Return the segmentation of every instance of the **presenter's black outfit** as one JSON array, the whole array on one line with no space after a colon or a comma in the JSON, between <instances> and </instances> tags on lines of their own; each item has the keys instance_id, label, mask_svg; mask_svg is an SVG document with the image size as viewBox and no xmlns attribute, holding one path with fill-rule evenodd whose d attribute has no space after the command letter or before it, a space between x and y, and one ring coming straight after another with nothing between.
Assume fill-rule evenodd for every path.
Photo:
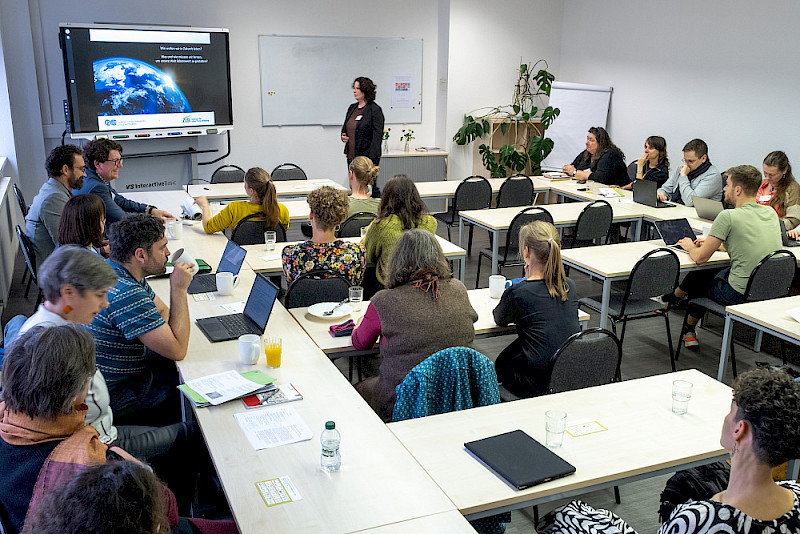
<instances>
[{"instance_id":1,"label":"presenter's black outfit","mask_svg":"<svg viewBox=\"0 0 800 534\"><path fill-rule=\"evenodd\" d=\"M591 160L591 155L587 150L578 155L572 163L576 170L591 170L590 180L608 185L617 186L628 185L630 181L622 152L614 149L609 149L604 152L593 162Z\"/></svg>"},{"instance_id":2,"label":"presenter's black outfit","mask_svg":"<svg viewBox=\"0 0 800 534\"><path fill-rule=\"evenodd\" d=\"M380 106L374 102L367 102L363 108L358 109L358 101L349 106L341 132L349 136L349 140L345 145L344 151L349 165L356 156L365 156L370 158L374 165L379 165L384 125L384 116Z\"/></svg>"}]
</instances>

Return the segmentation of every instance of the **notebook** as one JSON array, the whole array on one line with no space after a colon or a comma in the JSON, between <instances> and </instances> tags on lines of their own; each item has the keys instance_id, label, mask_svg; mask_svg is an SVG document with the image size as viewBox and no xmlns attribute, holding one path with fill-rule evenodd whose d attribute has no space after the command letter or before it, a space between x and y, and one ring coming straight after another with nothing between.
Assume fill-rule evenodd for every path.
<instances>
[{"instance_id":1,"label":"notebook","mask_svg":"<svg viewBox=\"0 0 800 534\"><path fill-rule=\"evenodd\" d=\"M497 474L501 478L514 487L520 490L542 483L575 473L575 468L552 451L532 438L520 429L510 432L463 444L471 454Z\"/></svg>"},{"instance_id":2,"label":"notebook","mask_svg":"<svg viewBox=\"0 0 800 534\"><path fill-rule=\"evenodd\" d=\"M697 196L693 196L693 203L697 213L698 217L707 220L714 221L716 217L725 207L722 202L709 199Z\"/></svg>"},{"instance_id":3,"label":"notebook","mask_svg":"<svg viewBox=\"0 0 800 534\"><path fill-rule=\"evenodd\" d=\"M657 183L649 180L639 179L640 180L635 180L632 186L634 202L657 208L675 207L675 204L658 200L657 193L658 186Z\"/></svg>"},{"instance_id":4,"label":"notebook","mask_svg":"<svg viewBox=\"0 0 800 534\"><path fill-rule=\"evenodd\" d=\"M697 237L686 218L681 219L663 220L654 222L656 228L662 239L668 247L685 252L685 250L675 244L686 236L694 241Z\"/></svg>"},{"instance_id":5,"label":"notebook","mask_svg":"<svg viewBox=\"0 0 800 534\"><path fill-rule=\"evenodd\" d=\"M234 276L238 274L243 264L247 252L241 247L229 240L224 251L216 272L231 272ZM215 274L202 274L194 277L187 290L189 294L212 292L217 290Z\"/></svg>"},{"instance_id":6,"label":"notebook","mask_svg":"<svg viewBox=\"0 0 800 534\"><path fill-rule=\"evenodd\" d=\"M278 293L278 287L261 274L257 274L245 306L244 313L227 315L198 319L196 323L210 341L215 342L235 339L244 334L250 334L263 335Z\"/></svg>"}]
</instances>

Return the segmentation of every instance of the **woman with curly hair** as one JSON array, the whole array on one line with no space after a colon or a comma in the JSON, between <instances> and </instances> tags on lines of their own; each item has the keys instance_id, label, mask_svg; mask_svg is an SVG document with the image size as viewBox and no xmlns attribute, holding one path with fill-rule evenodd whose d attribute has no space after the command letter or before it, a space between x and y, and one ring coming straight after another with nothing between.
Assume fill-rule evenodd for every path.
<instances>
[{"instance_id":1,"label":"woman with curly hair","mask_svg":"<svg viewBox=\"0 0 800 534\"><path fill-rule=\"evenodd\" d=\"M352 285L360 285L363 278L366 263L364 249L360 244L335 238L335 229L347 216L349 202L346 191L325 186L311 192L306 198L311 210L309 217L312 229L312 239L293 245L288 245L282 250L283 268L288 284L292 283L298 276L306 272L324 269L335 271L346 277Z\"/></svg>"},{"instance_id":2,"label":"woman with curly hair","mask_svg":"<svg viewBox=\"0 0 800 534\"><path fill-rule=\"evenodd\" d=\"M588 131L585 145L586 149L577 156L573 162L562 167L562 171L570 175L580 183L584 183L589 179L604 184L621 186L630 183L628 176L623 153L611 140L607 131L602 127L591 127Z\"/></svg>"}]
</instances>

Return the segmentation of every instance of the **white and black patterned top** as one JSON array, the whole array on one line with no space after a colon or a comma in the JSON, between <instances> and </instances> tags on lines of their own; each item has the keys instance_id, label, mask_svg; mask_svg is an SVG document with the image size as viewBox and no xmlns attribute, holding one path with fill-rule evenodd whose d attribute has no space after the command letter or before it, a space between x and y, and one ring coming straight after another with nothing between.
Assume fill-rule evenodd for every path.
<instances>
[{"instance_id":1,"label":"white and black patterned top","mask_svg":"<svg viewBox=\"0 0 800 534\"><path fill-rule=\"evenodd\" d=\"M787 534L800 533L800 485L793 481L785 481L778 484L794 492L794 504L791 510L778 519L770 521L763 521L757 520L745 514L732 506L713 501L690 501L677 507L671 515L669 520L660 527L658 534L692 534L715 533L725 534L729 533L754 534Z\"/></svg>"}]
</instances>

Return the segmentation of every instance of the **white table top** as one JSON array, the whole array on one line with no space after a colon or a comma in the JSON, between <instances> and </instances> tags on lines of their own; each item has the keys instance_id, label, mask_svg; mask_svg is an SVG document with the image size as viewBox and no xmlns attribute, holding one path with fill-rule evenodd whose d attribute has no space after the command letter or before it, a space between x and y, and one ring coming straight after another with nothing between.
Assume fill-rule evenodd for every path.
<instances>
[{"instance_id":1,"label":"white table top","mask_svg":"<svg viewBox=\"0 0 800 534\"><path fill-rule=\"evenodd\" d=\"M188 194L193 197L205 196L210 199L231 198L243 198L246 196L242 182L234 183L202 184L188 185ZM347 189L334 180L326 179L315 179L313 180L282 180L273 182L278 196L304 196L317 188L325 185L341 189Z\"/></svg>"},{"instance_id":2,"label":"white table top","mask_svg":"<svg viewBox=\"0 0 800 534\"><path fill-rule=\"evenodd\" d=\"M363 531L364 534L407 534L408 532L437 533L446 534L453 533L474 534L475 530L465 518L457 511L451 511L423 517Z\"/></svg>"},{"instance_id":3,"label":"white table top","mask_svg":"<svg viewBox=\"0 0 800 534\"><path fill-rule=\"evenodd\" d=\"M731 389L695 369L590 388L388 424L392 431L464 514L471 514L621 479L716 457L725 453L719 442L723 419L730 409ZM605 427L606 431L575 437L565 434L563 446L555 452L577 468L575 474L519 491L507 484L467 452L464 443L510 431L521 429L542 444L545 440L544 412L552 408L567 411L567 426L595 420ZM676 379L690 380L694 386L688 414L679 417L671 412L671 382Z\"/></svg>"},{"instance_id":4,"label":"white table top","mask_svg":"<svg viewBox=\"0 0 800 534\"><path fill-rule=\"evenodd\" d=\"M800 295L788 297L728 306L726 310L728 314L747 320L771 330L775 331L794 339L800 341L800 323L793 319L786 311L800 307Z\"/></svg>"},{"instance_id":5,"label":"white table top","mask_svg":"<svg viewBox=\"0 0 800 534\"><path fill-rule=\"evenodd\" d=\"M459 211L460 216L483 227L498 231L508 229L514 217L527 207L517 207L473 210ZM552 215L555 225L568 225L576 223L579 215L590 202L572 202L560 204L549 204L538 206L543 208ZM634 219L642 216L635 208L639 205L622 204L615 202L609 202L612 208L614 220L624 220Z\"/></svg>"}]
</instances>

